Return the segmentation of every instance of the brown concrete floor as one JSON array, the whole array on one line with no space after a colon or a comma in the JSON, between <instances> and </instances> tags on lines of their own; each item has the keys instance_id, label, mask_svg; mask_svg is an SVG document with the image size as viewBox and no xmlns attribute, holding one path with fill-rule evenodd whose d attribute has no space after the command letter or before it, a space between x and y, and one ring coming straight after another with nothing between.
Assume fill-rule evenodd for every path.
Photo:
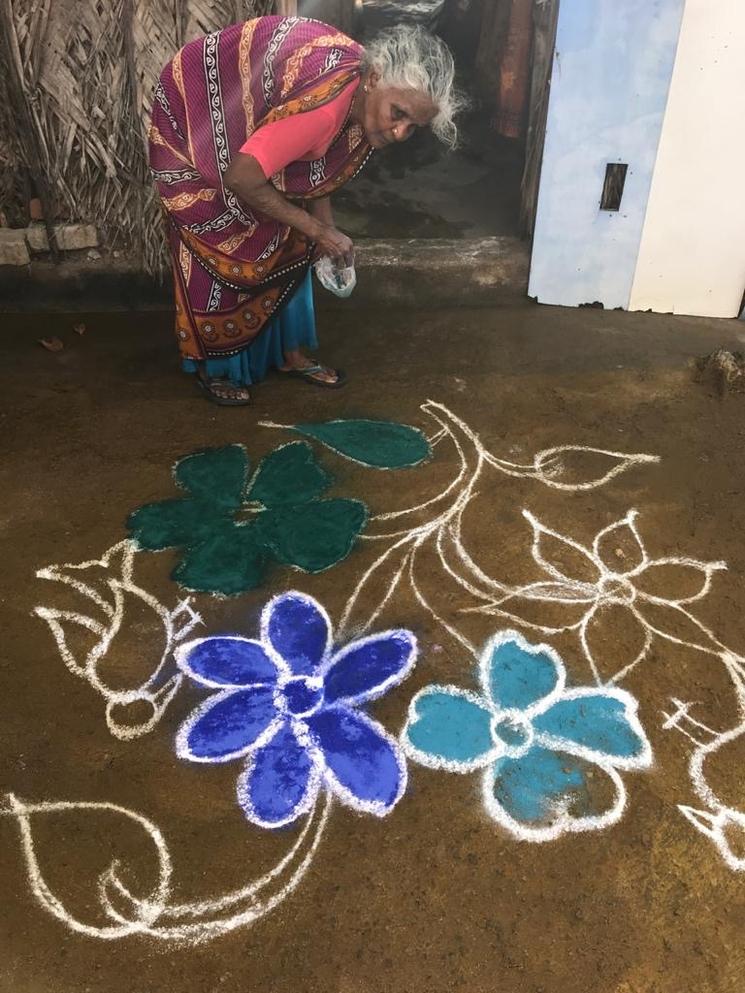
<instances>
[{"instance_id":1,"label":"brown concrete floor","mask_svg":"<svg viewBox=\"0 0 745 993\"><path fill-rule=\"evenodd\" d=\"M347 368L351 385L338 394L271 379L255 392L255 407L235 410L210 406L177 370L167 314L88 315L82 338L71 331L79 317L3 317L1 557L6 588L2 602L1 787L29 800L108 800L141 811L160 824L174 853L179 898L202 900L264 871L288 846L293 833L269 837L247 825L232 798L236 766L196 767L176 760L171 735L193 701L179 698L153 734L129 744L109 737L96 693L64 668L44 623L29 613L51 593L33 573L46 564L94 558L122 537L126 513L144 502L173 495L169 468L178 457L204 446L243 441L254 458L271 449L279 437L256 422L267 418L285 423L362 415L429 426L418 405L430 396L465 419L494 453L519 461L550 445L572 443L660 455L662 463L633 469L597 491L565 493L496 474L486 476L466 520L466 542L484 568L503 579L533 579L522 507L582 542L635 506L651 554L728 560L731 571L718 577L700 613L724 642L743 652L745 587L745 397L719 399L692 382L687 361L720 345L743 345L745 327L734 322L542 308L520 303L500 310L366 313L339 309L319 320L324 357ZM40 908L30 894L15 823L0 818L0 990L17 993L214 993L225 990L270 993L740 993L745 987L745 878L728 870L715 849L678 813L676 803L696 803L687 777L688 739L659 727L670 695L700 702L699 718L720 729L735 721L731 693L718 666L699 653L658 642L626 686L636 695L657 756L653 771L625 775L630 804L618 826L541 845L518 843L500 831L481 811L477 780L411 766L409 791L391 816L381 821L335 807L318 855L299 889L260 923L194 949L175 948L134 937L106 943L72 933ZM137 864L136 842L113 838L112 827L58 815L35 825L39 857L49 880L79 914L93 914L96 873L108 864L115 840ZM400 728L412 692L433 681L467 683L473 664L406 593L400 593L379 623L411 625L422 642L422 658L408 682L374 706L387 727ZM350 588L371 557L365 546L340 566L315 578L277 570L268 589L229 602L196 597L212 632L240 627L252 634L258 610L271 591L296 586L320 598L337 619ZM398 508L434 493L453 468L453 452L439 447L434 463L406 473L380 474L322 455L337 476L337 492L364 498L375 512ZM745 808L743 743L723 755L716 785L725 803ZM140 582L170 605L178 596L167 576L173 556L144 554ZM434 564L421 583L445 617L457 620L460 600L449 593ZM557 638L574 681L590 681L574 641ZM496 624L470 615L469 636L483 642ZM67 348L52 355L35 343L42 334L61 336Z\"/></svg>"}]
</instances>

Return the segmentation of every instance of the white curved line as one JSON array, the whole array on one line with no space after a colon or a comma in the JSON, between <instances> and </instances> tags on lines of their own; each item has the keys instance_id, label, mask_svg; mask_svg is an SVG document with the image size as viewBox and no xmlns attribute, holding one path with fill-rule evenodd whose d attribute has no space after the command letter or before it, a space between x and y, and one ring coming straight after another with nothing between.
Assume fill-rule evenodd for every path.
<instances>
[{"instance_id":1,"label":"white curved line","mask_svg":"<svg viewBox=\"0 0 745 993\"><path fill-rule=\"evenodd\" d=\"M110 940L146 931L151 922L169 898L172 869L171 857L162 834L154 823L142 815L119 805L106 802L54 802L26 803L12 794L6 794L8 807L0 810L0 816L14 816L21 832L22 845L29 880L34 896L43 907L72 930L89 936ZM30 815L86 810L113 812L127 818L142 827L151 839L158 857L158 880L147 903L149 910L145 917L132 920L120 920L117 925L96 926L83 923L70 914L43 878L36 856L30 824ZM108 905L102 908L108 914Z\"/></svg>"},{"instance_id":2,"label":"white curved line","mask_svg":"<svg viewBox=\"0 0 745 993\"><path fill-rule=\"evenodd\" d=\"M167 845L158 827L146 817L125 807L106 802L56 802L26 803L12 794L6 794L7 807L0 810L0 816L14 816L19 826L29 880L35 897L42 906L73 931L104 940L118 939L134 934L146 934L163 941L194 944L247 925L266 915L292 893L308 870L318 848L332 804L331 796L327 795L320 817L314 818L316 807L311 811L299 836L288 853L268 872L244 887L214 899L189 903L171 904L172 859ZM116 923L109 925L91 925L79 920L70 913L44 880L36 856L30 821L31 816L80 810L116 813L132 821L145 830L155 847L158 859L158 881L147 899L136 898L118 876L119 861L114 861L99 879L98 892L102 912ZM311 830L312 825L315 829L310 847L286 883L262 903L257 903L257 895L273 882L291 865L301 851ZM128 916L113 906L110 890L128 902L132 916ZM250 905L226 917L218 915L243 901ZM203 918L174 926L160 922L181 918Z\"/></svg>"}]
</instances>

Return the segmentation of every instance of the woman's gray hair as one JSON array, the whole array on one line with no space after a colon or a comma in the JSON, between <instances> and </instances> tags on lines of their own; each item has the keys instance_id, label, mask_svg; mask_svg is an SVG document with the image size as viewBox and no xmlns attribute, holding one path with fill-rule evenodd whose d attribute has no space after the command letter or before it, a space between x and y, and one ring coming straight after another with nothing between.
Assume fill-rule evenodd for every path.
<instances>
[{"instance_id":1,"label":"woman's gray hair","mask_svg":"<svg viewBox=\"0 0 745 993\"><path fill-rule=\"evenodd\" d=\"M443 41L417 25L400 25L382 32L366 47L364 69L378 72L383 85L412 90L425 94L438 110L431 123L432 130L439 139L452 148L457 146L458 131L454 118L465 102L454 86L455 69L453 56Z\"/></svg>"}]
</instances>

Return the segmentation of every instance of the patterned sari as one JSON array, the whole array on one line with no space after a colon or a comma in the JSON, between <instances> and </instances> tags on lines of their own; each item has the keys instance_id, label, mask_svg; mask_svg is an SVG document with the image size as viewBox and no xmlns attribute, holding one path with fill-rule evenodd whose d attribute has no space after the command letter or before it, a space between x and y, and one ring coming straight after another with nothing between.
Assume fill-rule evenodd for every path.
<instances>
[{"instance_id":1,"label":"patterned sari","mask_svg":"<svg viewBox=\"0 0 745 993\"><path fill-rule=\"evenodd\" d=\"M260 125L316 108L332 100L361 74L362 48L345 35L320 22L294 17L269 16L238 24L187 44L163 70L155 94L150 133L150 165L168 221L175 282L176 333L183 358L197 360L235 355L247 347L289 299L308 273L313 247L302 233L247 208L224 185L224 176L233 155ZM290 199L300 202L329 195L359 171L372 152L362 127L347 121L322 159L291 163L270 181Z\"/></svg>"}]
</instances>

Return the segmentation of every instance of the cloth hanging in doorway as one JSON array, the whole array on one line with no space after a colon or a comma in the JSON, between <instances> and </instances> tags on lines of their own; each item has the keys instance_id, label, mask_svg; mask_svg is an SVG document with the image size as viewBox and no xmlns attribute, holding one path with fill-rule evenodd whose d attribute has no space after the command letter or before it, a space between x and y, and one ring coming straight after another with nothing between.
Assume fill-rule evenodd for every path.
<instances>
[{"instance_id":1,"label":"cloth hanging in doorway","mask_svg":"<svg viewBox=\"0 0 745 993\"><path fill-rule=\"evenodd\" d=\"M499 86L494 126L497 132L507 138L523 138L526 132L528 103L530 94L531 54L533 31L533 0L508 0L509 11L500 60Z\"/></svg>"}]
</instances>

